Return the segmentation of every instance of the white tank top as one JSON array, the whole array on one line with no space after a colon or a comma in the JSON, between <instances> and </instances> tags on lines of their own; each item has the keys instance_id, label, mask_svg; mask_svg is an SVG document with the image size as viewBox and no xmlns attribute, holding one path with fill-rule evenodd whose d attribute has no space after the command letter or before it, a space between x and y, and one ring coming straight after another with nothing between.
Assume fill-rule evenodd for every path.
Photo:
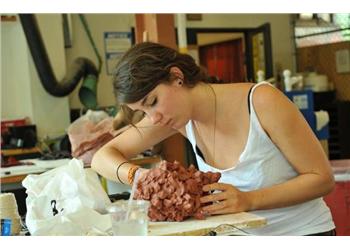
<instances>
[{"instance_id":1,"label":"white tank top","mask_svg":"<svg viewBox=\"0 0 350 250\"><path fill-rule=\"evenodd\" d=\"M255 88L261 84L269 84L264 82L255 85L251 90L249 97L250 111L250 127L247 142L245 148L241 154L236 165L224 170L218 169L207 164L204 160L198 153L196 149L196 141L193 130L193 125L191 119L186 125L186 133L195 153L199 169L204 172L221 172L220 183L224 183L231 184L242 191L248 191L260 189L281 183L296 177L297 173L281 152L271 140L262 127L255 112L252 102L252 98ZM329 231L335 228L330 211L322 198L317 198L300 204L282 208L252 211L251 213L261 216L267 219L267 225L263 227L254 229L244 229L249 233L255 235L305 235Z\"/></svg>"}]
</instances>

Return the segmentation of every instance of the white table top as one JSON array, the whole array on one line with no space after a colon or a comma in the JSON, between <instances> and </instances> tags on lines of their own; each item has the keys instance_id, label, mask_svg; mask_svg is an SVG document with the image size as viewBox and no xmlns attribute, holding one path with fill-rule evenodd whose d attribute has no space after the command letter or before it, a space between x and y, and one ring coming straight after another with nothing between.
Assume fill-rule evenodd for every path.
<instances>
[{"instance_id":1,"label":"white table top","mask_svg":"<svg viewBox=\"0 0 350 250\"><path fill-rule=\"evenodd\" d=\"M35 165L25 165L13 166L4 168L0 168L0 176L1 178L6 177L22 175L29 174L37 173L41 173L66 164L72 159L65 159L51 160L29 159L23 160L20 162L30 162L34 164Z\"/></svg>"}]
</instances>

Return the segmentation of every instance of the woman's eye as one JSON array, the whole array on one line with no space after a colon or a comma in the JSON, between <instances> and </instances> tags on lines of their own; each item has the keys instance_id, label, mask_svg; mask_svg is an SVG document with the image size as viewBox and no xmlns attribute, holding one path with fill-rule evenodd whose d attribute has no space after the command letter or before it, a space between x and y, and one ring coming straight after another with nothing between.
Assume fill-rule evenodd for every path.
<instances>
[{"instance_id":1,"label":"woman's eye","mask_svg":"<svg viewBox=\"0 0 350 250\"><path fill-rule=\"evenodd\" d=\"M157 98L154 98L150 105L152 107L156 105L157 103Z\"/></svg>"}]
</instances>

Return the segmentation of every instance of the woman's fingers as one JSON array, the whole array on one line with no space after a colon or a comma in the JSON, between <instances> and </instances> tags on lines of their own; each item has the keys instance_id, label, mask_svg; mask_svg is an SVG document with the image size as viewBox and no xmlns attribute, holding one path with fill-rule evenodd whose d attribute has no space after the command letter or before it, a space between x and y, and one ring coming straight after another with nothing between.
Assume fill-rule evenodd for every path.
<instances>
[{"instance_id":1,"label":"woman's fingers","mask_svg":"<svg viewBox=\"0 0 350 250\"><path fill-rule=\"evenodd\" d=\"M205 203L209 202L220 201L226 199L227 199L227 194L224 192L218 192L220 193L215 193L210 195L204 196L200 198L201 203Z\"/></svg>"},{"instance_id":2,"label":"woman's fingers","mask_svg":"<svg viewBox=\"0 0 350 250\"><path fill-rule=\"evenodd\" d=\"M204 207L202 208L203 210L204 211L210 214L224 214L241 212L246 211L239 206L237 206L237 203L229 200L223 200Z\"/></svg>"},{"instance_id":3,"label":"woman's fingers","mask_svg":"<svg viewBox=\"0 0 350 250\"><path fill-rule=\"evenodd\" d=\"M234 187L232 185L221 183L214 183L212 184L208 184L204 186L203 187L203 191L206 192L217 190L224 191L230 188L230 187Z\"/></svg>"},{"instance_id":4,"label":"woman's fingers","mask_svg":"<svg viewBox=\"0 0 350 250\"><path fill-rule=\"evenodd\" d=\"M225 208L213 211L210 213L211 215L224 214L230 214L238 211L232 211L232 208L228 207L225 207Z\"/></svg>"},{"instance_id":5,"label":"woman's fingers","mask_svg":"<svg viewBox=\"0 0 350 250\"><path fill-rule=\"evenodd\" d=\"M138 171L139 171L139 175L138 173L139 177L139 179L147 174L148 171L149 173L149 169L142 168L140 167Z\"/></svg>"},{"instance_id":6,"label":"woman's fingers","mask_svg":"<svg viewBox=\"0 0 350 250\"><path fill-rule=\"evenodd\" d=\"M208 192L215 191L219 191L219 192L201 197L199 201L203 204L208 203L213 203L202 208L202 210L210 214L224 214L245 211L244 204L244 198L242 201L242 193L238 189L233 186L229 184L219 183L214 183L212 184L208 184L203 187L203 191Z\"/></svg>"},{"instance_id":7,"label":"woman's fingers","mask_svg":"<svg viewBox=\"0 0 350 250\"><path fill-rule=\"evenodd\" d=\"M203 207L202 206L202 210L211 214L215 212L217 212L225 208L226 206L226 201L221 201L223 202L214 203L214 204Z\"/></svg>"}]
</instances>

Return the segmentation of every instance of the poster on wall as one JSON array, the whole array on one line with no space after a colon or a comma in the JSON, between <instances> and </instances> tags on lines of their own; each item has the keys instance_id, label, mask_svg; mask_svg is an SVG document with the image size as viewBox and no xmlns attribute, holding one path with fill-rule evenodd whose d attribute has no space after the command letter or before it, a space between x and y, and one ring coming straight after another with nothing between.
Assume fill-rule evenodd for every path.
<instances>
[{"instance_id":1,"label":"poster on wall","mask_svg":"<svg viewBox=\"0 0 350 250\"><path fill-rule=\"evenodd\" d=\"M337 73L349 73L350 71L350 50L348 49L344 49L336 51L336 69Z\"/></svg>"},{"instance_id":2,"label":"poster on wall","mask_svg":"<svg viewBox=\"0 0 350 250\"><path fill-rule=\"evenodd\" d=\"M132 46L132 33L130 32L104 32L105 57L106 61L106 66L107 74L111 76L116 65L125 52Z\"/></svg>"}]
</instances>

